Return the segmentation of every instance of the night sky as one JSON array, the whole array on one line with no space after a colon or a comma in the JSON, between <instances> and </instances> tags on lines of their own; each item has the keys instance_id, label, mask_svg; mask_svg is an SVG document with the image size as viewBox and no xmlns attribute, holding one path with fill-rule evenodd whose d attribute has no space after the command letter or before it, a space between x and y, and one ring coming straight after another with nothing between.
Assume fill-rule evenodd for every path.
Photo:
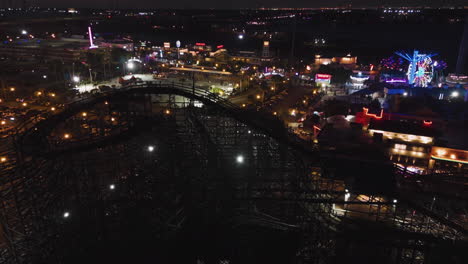
<instances>
[{"instance_id":1,"label":"night sky","mask_svg":"<svg viewBox=\"0 0 468 264\"><path fill-rule=\"evenodd\" d=\"M169 7L180 8L241 8L245 7L249 8L256 7L318 7L341 6L350 4L354 7L373 7L382 5L389 6L433 6L464 5L468 5L468 0L351 0L291 0L287 1L281 0L193 0L179 0L175 1L161 0L25 0L33 3L41 7L81 7L108 8L112 7L129 8L165 8ZM5 1L15 1L20 2L23 0L2 0Z\"/></svg>"}]
</instances>

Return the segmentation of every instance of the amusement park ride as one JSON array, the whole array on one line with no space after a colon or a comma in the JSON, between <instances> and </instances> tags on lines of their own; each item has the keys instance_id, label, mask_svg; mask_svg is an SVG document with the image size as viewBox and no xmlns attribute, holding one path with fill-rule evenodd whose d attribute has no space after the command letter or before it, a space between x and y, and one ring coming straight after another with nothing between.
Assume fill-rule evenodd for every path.
<instances>
[{"instance_id":1,"label":"amusement park ride","mask_svg":"<svg viewBox=\"0 0 468 264\"><path fill-rule=\"evenodd\" d=\"M436 53L430 54L420 54L418 50L414 50L413 54L411 55L407 53L396 52L395 54L405 59L410 63L407 71L408 81L409 84L416 87L427 87L431 81L433 77L434 73L434 67L437 66L437 61L433 62L431 58L437 55Z\"/></svg>"}]
</instances>

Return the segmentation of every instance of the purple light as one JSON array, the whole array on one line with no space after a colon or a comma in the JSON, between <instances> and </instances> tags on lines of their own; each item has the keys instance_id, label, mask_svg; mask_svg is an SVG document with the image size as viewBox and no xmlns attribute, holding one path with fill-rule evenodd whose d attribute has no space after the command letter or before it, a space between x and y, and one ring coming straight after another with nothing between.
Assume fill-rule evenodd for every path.
<instances>
[{"instance_id":1,"label":"purple light","mask_svg":"<svg viewBox=\"0 0 468 264\"><path fill-rule=\"evenodd\" d=\"M89 37L90 47L88 48L93 49L98 47L94 45L93 40L92 31L90 25L88 28Z\"/></svg>"},{"instance_id":2,"label":"purple light","mask_svg":"<svg viewBox=\"0 0 468 264\"><path fill-rule=\"evenodd\" d=\"M391 80L387 80L384 82L391 83L404 83L407 81L404 79L389 79Z\"/></svg>"}]
</instances>

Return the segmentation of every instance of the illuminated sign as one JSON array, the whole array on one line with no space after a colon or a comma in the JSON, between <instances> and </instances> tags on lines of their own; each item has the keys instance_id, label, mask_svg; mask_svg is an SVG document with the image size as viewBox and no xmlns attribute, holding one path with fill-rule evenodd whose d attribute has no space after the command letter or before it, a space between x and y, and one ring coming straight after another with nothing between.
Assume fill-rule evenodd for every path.
<instances>
[{"instance_id":1,"label":"illuminated sign","mask_svg":"<svg viewBox=\"0 0 468 264\"><path fill-rule=\"evenodd\" d=\"M323 83L330 84L332 75L326 74L316 74L315 77L315 81L318 83Z\"/></svg>"},{"instance_id":2,"label":"illuminated sign","mask_svg":"<svg viewBox=\"0 0 468 264\"><path fill-rule=\"evenodd\" d=\"M218 44L217 49L221 49L224 48L224 45L219 45Z\"/></svg>"},{"instance_id":3,"label":"illuminated sign","mask_svg":"<svg viewBox=\"0 0 468 264\"><path fill-rule=\"evenodd\" d=\"M269 45L269 41L264 41L263 44L264 47L268 47Z\"/></svg>"},{"instance_id":4,"label":"illuminated sign","mask_svg":"<svg viewBox=\"0 0 468 264\"><path fill-rule=\"evenodd\" d=\"M204 46L207 44L203 43L197 43L194 45L199 46Z\"/></svg>"},{"instance_id":5,"label":"illuminated sign","mask_svg":"<svg viewBox=\"0 0 468 264\"><path fill-rule=\"evenodd\" d=\"M164 42L164 48L170 48L170 42Z\"/></svg>"}]
</instances>

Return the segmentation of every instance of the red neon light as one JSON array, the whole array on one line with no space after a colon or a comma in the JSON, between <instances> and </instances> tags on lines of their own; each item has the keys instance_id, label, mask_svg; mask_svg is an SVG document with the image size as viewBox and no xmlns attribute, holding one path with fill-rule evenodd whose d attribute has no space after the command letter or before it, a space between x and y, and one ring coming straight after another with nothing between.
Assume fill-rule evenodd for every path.
<instances>
[{"instance_id":1,"label":"red neon light","mask_svg":"<svg viewBox=\"0 0 468 264\"><path fill-rule=\"evenodd\" d=\"M432 123L433 122L429 120L425 120L423 121L424 125L431 125Z\"/></svg>"},{"instance_id":2,"label":"red neon light","mask_svg":"<svg viewBox=\"0 0 468 264\"><path fill-rule=\"evenodd\" d=\"M207 44L203 43L197 43L194 45L199 46L204 46Z\"/></svg>"},{"instance_id":3,"label":"red neon light","mask_svg":"<svg viewBox=\"0 0 468 264\"><path fill-rule=\"evenodd\" d=\"M327 74L316 74L316 78L319 79L330 79L331 77L331 75Z\"/></svg>"},{"instance_id":4,"label":"red neon light","mask_svg":"<svg viewBox=\"0 0 468 264\"><path fill-rule=\"evenodd\" d=\"M313 125L314 130L319 130L320 131L322 130L318 127L314 125L314 127Z\"/></svg>"},{"instance_id":5,"label":"red neon light","mask_svg":"<svg viewBox=\"0 0 468 264\"><path fill-rule=\"evenodd\" d=\"M220 49L224 47L224 45L219 45L218 44L217 49Z\"/></svg>"},{"instance_id":6,"label":"red neon light","mask_svg":"<svg viewBox=\"0 0 468 264\"><path fill-rule=\"evenodd\" d=\"M374 117L376 119L382 119L383 115L383 110L382 108L379 116L378 116L375 114L370 114L368 113L369 109L364 107L363 108L364 115L371 117Z\"/></svg>"}]
</instances>

